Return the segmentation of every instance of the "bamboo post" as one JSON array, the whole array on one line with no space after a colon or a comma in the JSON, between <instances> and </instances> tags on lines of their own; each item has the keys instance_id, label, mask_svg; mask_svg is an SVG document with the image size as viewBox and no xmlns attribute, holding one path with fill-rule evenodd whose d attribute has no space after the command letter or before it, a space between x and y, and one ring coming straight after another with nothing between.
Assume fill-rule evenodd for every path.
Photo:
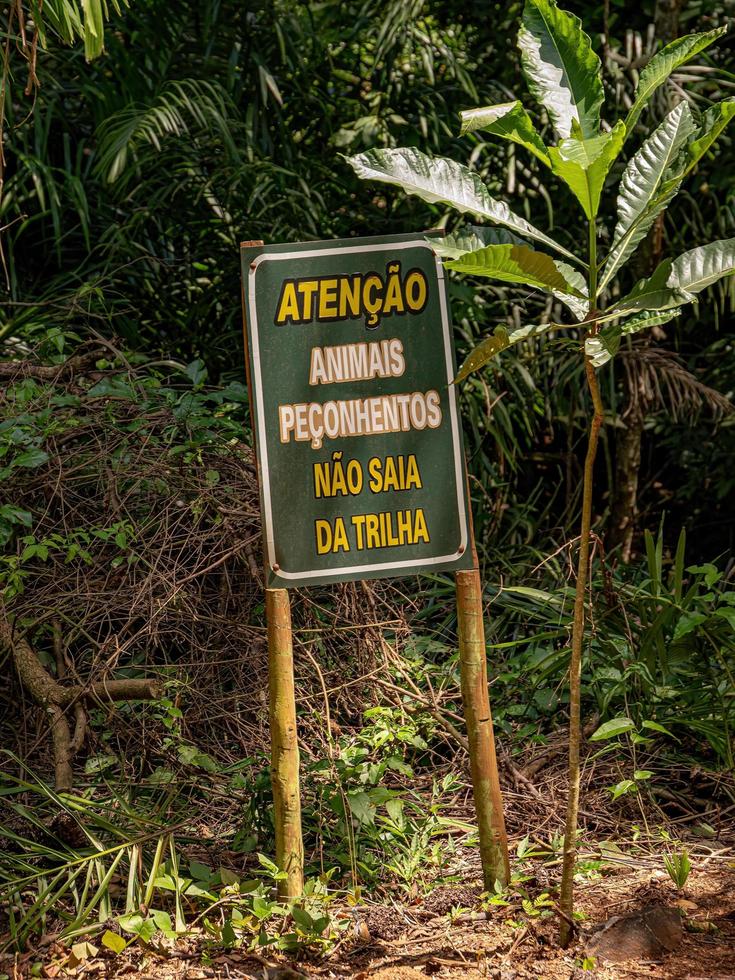
<instances>
[{"instance_id":1,"label":"bamboo post","mask_svg":"<svg viewBox=\"0 0 735 980\"><path fill-rule=\"evenodd\" d=\"M297 733L292 635L289 594L286 589L266 589L266 610L268 633L269 688L269 711L271 738L271 776L273 795L276 844L276 864L287 876L278 883L279 898L284 901L294 900L303 893L303 852L299 772L299 753Z\"/></svg>"},{"instance_id":2,"label":"bamboo post","mask_svg":"<svg viewBox=\"0 0 735 980\"><path fill-rule=\"evenodd\" d=\"M470 524L470 538L473 557L473 569L455 573L457 605L461 686L468 740L473 791L479 834L481 864L485 889L492 890L496 881L507 886L510 876L508 849L489 697L481 583L473 532Z\"/></svg>"},{"instance_id":3,"label":"bamboo post","mask_svg":"<svg viewBox=\"0 0 735 980\"><path fill-rule=\"evenodd\" d=\"M278 882L278 896L281 901L291 901L302 895L304 854L301 823L300 770L296 713L291 614L289 593L284 589L270 589L266 585L265 596L268 648L269 694L269 722L271 737L271 760L270 769L273 798L276 847L276 865L287 876ZM243 325L246 371L249 397L253 444L255 449L255 429L245 306L243 293ZM240 243L244 247L263 245L262 239ZM264 548L264 568L267 577L267 561Z\"/></svg>"}]
</instances>

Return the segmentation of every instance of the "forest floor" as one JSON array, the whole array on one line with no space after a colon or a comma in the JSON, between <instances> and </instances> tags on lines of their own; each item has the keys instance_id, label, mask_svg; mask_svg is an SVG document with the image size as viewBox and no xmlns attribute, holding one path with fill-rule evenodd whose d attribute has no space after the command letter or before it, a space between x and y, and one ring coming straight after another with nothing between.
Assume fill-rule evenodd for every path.
<instances>
[{"instance_id":1,"label":"forest floor","mask_svg":"<svg viewBox=\"0 0 735 980\"><path fill-rule=\"evenodd\" d=\"M389 980L420 980L425 977L518 980L596 977L695 980L735 980L735 848L722 839L707 845L690 840L693 868L684 888L678 891L663 866L660 854L645 848L618 849L608 841L586 841L581 857L591 868L576 887L576 909L581 914L579 936L566 952L557 945L558 916L552 909L523 907L517 902L481 909L481 876L475 849L458 848L451 870L455 883L438 885L420 896L405 898L405 891L386 892L382 901L341 909L338 903L330 910L346 924L340 939L327 955L297 960L266 950L259 954L236 950L214 950L203 933L195 930L176 941L162 941L154 946L133 945L118 956L103 948L75 967L70 965L68 944L55 943L50 934L40 948L21 956L0 958L0 973L12 977L141 977L168 980L202 980L206 978L288 980L305 977ZM526 895L553 895L559 861L533 861L533 871L526 870L523 886ZM639 931L650 934L641 920L664 909L666 920L663 941L672 951L641 952ZM595 932L615 917L627 917L608 925L608 944L616 958L629 951L632 955L620 962L610 962L595 949Z\"/></svg>"},{"instance_id":2,"label":"forest floor","mask_svg":"<svg viewBox=\"0 0 735 980\"><path fill-rule=\"evenodd\" d=\"M465 912L450 917L452 907L477 905L481 882L469 879L466 885L440 886L421 903L409 905L398 902L361 908L363 919L353 934L362 931L365 938L344 940L328 958L314 962L296 962L273 955L255 955L235 950L207 957L197 936L191 935L172 946L155 950L135 946L117 957L105 950L75 968L67 967L68 948L52 944L44 951L45 967L32 973L30 963L39 961L40 950L0 965L12 977L140 977L164 980L203 980L207 978L289 980L306 977L388 980L422 980L428 976L442 978L496 978L500 980L560 980L564 978L648 978L658 980L730 980L735 977L735 866L713 861L693 871L685 889L686 898L679 898L662 872L643 867L620 868L604 878L577 886L577 907L585 916L582 935L567 952L556 945L556 917L532 918ZM655 907L681 908L683 929L675 950L653 959L630 958L613 964L587 954L588 939L594 928L612 917Z\"/></svg>"}]
</instances>

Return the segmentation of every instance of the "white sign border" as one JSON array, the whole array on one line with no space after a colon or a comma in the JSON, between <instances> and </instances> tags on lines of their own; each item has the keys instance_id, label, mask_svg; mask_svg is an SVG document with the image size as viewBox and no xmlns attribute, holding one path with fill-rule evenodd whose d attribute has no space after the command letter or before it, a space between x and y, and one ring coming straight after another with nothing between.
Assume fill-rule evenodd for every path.
<instances>
[{"instance_id":1,"label":"white sign border","mask_svg":"<svg viewBox=\"0 0 735 980\"><path fill-rule=\"evenodd\" d=\"M329 248L301 249L295 251L263 253L252 261L249 271L249 317L254 390L257 419L257 450L261 463L261 490L264 507L265 529L265 552L269 568L280 578L287 580L318 578L374 572L382 570L416 568L418 573L423 567L451 562L460 558L466 551L468 540L465 501L463 490L464 470L458 416L456 389L451 383L453 379L453 366L451 340L442 262L429 243L423 240ZM413 560L387 561L357 566L353 565L299 572L288 572L276 563L263 396L255 289L255 276L260 265L268 261L281 261L368 252L404 249L417 247L427 248L434 255L437 271L447 373L448 392L455 464L455 474L461 534L458 550L453 554Z\"/></svg>"}]
</instances>

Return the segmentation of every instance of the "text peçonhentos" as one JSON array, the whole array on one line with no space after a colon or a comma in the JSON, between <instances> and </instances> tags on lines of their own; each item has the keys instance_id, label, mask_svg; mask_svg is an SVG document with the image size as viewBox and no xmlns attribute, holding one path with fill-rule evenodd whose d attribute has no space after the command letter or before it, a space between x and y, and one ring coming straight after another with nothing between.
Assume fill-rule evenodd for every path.
<instances>
[{"instance_id":1,"label":"text pe\u00e7onhentos","mask_svg":"<svg viewBox=\"0 0 735 980\"><path fill-rule=\"evenodd\" d=\"M279 405L280 442L310 442L312 449L320 449L325 439L339 439L352 436L364 436L438 428L443 420L439 393L435 390L324 402L290 403Z\"/></svg>"},{"instance_id":2,"label":"text pe\u00e7onhentos","mask_svg":"<svg viewBox=\"0 0 735 980\"><path fill-rule=\"evenodd\" d=\"M441 398L436 389L353 398L278 404L280 442L308 442L313 449L320 449L326 439L339 439L355 436L368 436L437 428L442 424ZM383 340L312 348L310 357L309 384L314 386L403 376L406 367L403 344L397 337Z\"/></svg>"}]
</instances>

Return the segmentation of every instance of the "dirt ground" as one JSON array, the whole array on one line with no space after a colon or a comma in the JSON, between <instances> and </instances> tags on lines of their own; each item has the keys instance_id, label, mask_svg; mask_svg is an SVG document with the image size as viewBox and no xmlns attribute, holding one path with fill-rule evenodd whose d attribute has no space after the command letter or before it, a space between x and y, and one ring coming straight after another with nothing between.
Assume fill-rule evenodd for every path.
<instances>
[{"instance_id":1,"label":"dirt ground","mask_svg":"<svg viewBox=\"0 0 735 980\"><path fill-rule=\"evenodd\" d=\"M75 967L69 967L68 949L52 942L30 954L0 960L0 972L16 980L27 977L136 977L169 980L202 980L206 978L288 980L304 977L386 980L421 980L427 976L441 978L495 978L499 980L560 980L564 978L650 978L654 980L735 980L735 848L720 847L693 859L694 868L684 889L679 893L657 859L641 857L639 864L621 857L620 865L576 886L577 907L584 915L575 946L564 952L556 945L557 915L553 912L528 916L518 905L508 908L493 907L488 914L479 909L480 881L475 879L469 854L465 861L465 884L441 885L422 899L407 904L396 899L350 911L350 922L337 946L325 960L298 963L269 953L259 957L235 950L208 957L196 935L185 938L171 948L154 950L133 946L117 957L106 950ZM613 963L587 956L594 929L611 918L660 906L680 909L682 928L674 950L654 959L634 959ZM547 876L556 871L539 864L537 878L526 883L530 892L547 888Z\"/></svg>"}]
</instances>

